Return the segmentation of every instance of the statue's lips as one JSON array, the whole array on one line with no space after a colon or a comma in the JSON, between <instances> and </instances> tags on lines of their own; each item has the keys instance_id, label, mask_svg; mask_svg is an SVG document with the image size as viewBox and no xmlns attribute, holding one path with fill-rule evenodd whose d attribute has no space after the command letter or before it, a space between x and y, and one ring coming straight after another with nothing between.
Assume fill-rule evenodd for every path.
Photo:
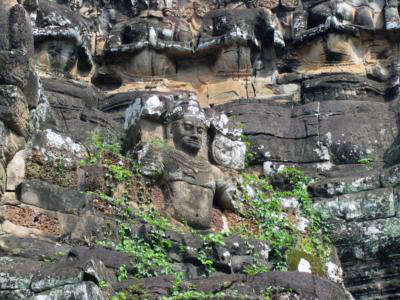
<instances>
[{"instance_id":1,"label":"statue's lips","mask_svg":"<svg viewBox=\"0 0 400 300\"><path fill-rule=\"evenodd\" d=\"M199 147L201 144L200 140L196 139L190 139L186 140L186 142L187 144L192 146Z\"/></svg>"}]
</instances>

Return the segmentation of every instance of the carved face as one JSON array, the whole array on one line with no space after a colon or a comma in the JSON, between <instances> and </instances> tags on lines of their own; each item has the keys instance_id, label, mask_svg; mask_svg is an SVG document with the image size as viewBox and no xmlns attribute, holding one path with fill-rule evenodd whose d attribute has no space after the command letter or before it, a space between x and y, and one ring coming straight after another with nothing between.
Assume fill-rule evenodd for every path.
<instances>
[{"instance_id":1,"label":"carved face","mask_svg":"<svg viewBox=\"0 0 400 300\"><path fill-rule=\"evenodd\" d=\"M205 128L204 124L199 118L195 117L184 117L183 119L175 121L172 125L172 130L174 142L177 148L181 148L181 149L190 153L197 153L200 149L202 145L203 141L203 135Z\"/></svg>"}]
</instances>

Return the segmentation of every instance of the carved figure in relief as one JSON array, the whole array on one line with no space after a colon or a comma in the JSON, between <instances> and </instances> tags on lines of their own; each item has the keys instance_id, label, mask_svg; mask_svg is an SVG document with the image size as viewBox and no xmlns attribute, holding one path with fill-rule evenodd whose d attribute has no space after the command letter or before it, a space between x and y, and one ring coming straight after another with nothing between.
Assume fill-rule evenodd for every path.
<instances>
[{"instance_id":1,"label":"carved figure in relief","mask_svg":"<svg viewBox=\"0 0 400 300\"><path fill-rule=\"evenodd\" d=\"M32 31L28 15L22 5L18 4L17 0L0 1L0 113L0 199L6 188L6 171L7 165L13 157L25 144L25 140L28 134L29 118L29 107L35 107L38 100L38 79L34 71L32 58L33 52L33 44Z\"/></svg>"},{"instance_id":2,"label":"carved figure in relief","mask_svg":"<svg viewBox=\"0 0 400 300\"><path fill-rule=\"evenodd\" d=\"M207 128L205 121L201 114L193 114L186 111L180 117L169 124L170 130L174 147L161 151L150 149L142 161L143 168L148 168L143 172L157 177L159 183L162 187L165 197L165 209L170 216L195 228L202 229L208 229L211 224L212 211L213 203L222 209L236 210L235 202L236 188L229 178L217 167L211 164L201 153L206 142Z\"/></svg>"}]
</instances>

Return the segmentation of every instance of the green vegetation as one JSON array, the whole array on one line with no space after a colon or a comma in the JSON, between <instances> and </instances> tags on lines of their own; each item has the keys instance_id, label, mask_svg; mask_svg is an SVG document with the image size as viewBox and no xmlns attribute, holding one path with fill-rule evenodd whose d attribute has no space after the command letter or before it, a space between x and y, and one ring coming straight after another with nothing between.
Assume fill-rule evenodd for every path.
<instances>
[{"instance_id":1,"label":"green vegetation","mask_svg":"<svg viewBox=\"0 0 400 300\"><path fill-rule=\"evenodd\" d=\"M117 276L119 280L125 280L131 277L141 278L173 273L171 263L166 254L171 245L170 241L165 238L165 230L170 227L169 221L148 205L151 201L151 190L146 185L140 173L140 169L135 162L121 154L121 142L109 135L101 135L94 133L89 137L89 156L81 162L81 166L101 165L104 170L105 187L101 190L89 191L95 198L111 206L113 216L119 225L118 236L118 241L112 240L97 241L98 244L107 247L126 253L131 256L134 268L132 272L128 272L125 265L120 266ZM143 238L131 235L131 228L138 222L150 224L151 228L145 241ZM139 205L138 209L134 211L130 205L131 201ZM123 186L122 193L118 187L122 184Z\"/></svg>"},{"instance_id":2,"label":"green vegetation","mask_svg":"<svg viewBox=\"0 0 400 300\"><path fill-rule=\"evenodd\" d=\"M196 299L213 299L224 298L227 296L225 292L211 293L204 292L198 291L194 288L191 288L183 290L184 275L181 271L176 274L176 278L175 283L172 289L172 295L168 297L163 297L162 300L182 300L189 299L187 300ZM229 295L232 296L234 295Z\"/></svg>"},{"instance_id":3,"label":"green vegetation","mask_svg":"<svg viewBox=\"0 0 400 300\"><path fill-rule=\"evenodd\" d=\"M108 287L108 283L104 280L100 280L98 286L99 284L99 288L102 289L106 289Z\"/></svg>"},{"instance_id":4,"label":"green vegetation","mask_svg":"<svg viewBox=\"0 0 400 300\"><path fill-rule=\"evenodd\" d=\"M146 215L147 220L153 216L152 222L153 227L149 233L149 237L145 240L143 238L135 236L131 237L129 236L130 224L124 223L120 224L119 233L119 243L115 243L111 241L99 241L98 244L118 250L126 253L132 257L134 269L130 275L137 278L149 277L161 275L172 274L172 266L171 262L167 256L167 251L171 246L171 242L165 238L165 229L166 219L160 216L153 210ZM129 278L128 273L126 270L125 266L121 266L118 275L118 280L124 280ZM137 214L135 216L140 219L144 214L143 215Z\"/></svg>"},{"instance_id":5,"label":"green vegetation","mask_svg":"<svg viewBox=\"0 0 400 300\"><path fill-rule=\"evenodd\" d=\"M330 253L331 244L329 236L330 229L328 225L324 220L321 213L313 208L311 196L307 193L307 185L311 180L305 176L303 172L294 168L286 168L274 175L282 178L286 185L286 191L272 186L271 182L275 178L262 178L253 174L243 174L243 203L245 207L244 218L248 222L244 222L236 228L236 232L242 235L248 236L250 231L254 237L268 242L271 248L270 255L271 262L276 270L287 270L287 261L284 253L284 249L299 248L303 250L307 253L324 259L328 257ZM282 201L289 198L294 198L299 202L301 214L310 221L307 231L304 235L295 225L295 220L291 219L283 210ZM248 272L253 272L248 267Z\"/></svg>"},{"instance_id":6,"label":"green vegetation","mask_svg":"<svg viewBox=\"0 0 400 300\"><path fill-rule=\"evenodd\" d=\"M197 258L202 265L206 268L206 271L207 275L211 274L211 273L216 271L213 260L211 259L212 255L212 247L215 245L225 246L225 243L223 239L223 235L219 233L212 233L205 235L200 235L195 232L194 233L203 239L204 243L201 249L199 250Z\"/></svg>"},{"instance_id":7,"label":"green vegetation","mask_svg":"<svg viewBox=\"0 0 400 300\"><path fill-rule=\"evenodd\" d=\"M222 298L226 299L227 294L224 292L219 292L215 293L209 292L205 292L194 290L187 290L189 291L178 292L169 297L165 297L161 299L164 300L183 300L187 299L190 300L197 299L195 300L208 299L215 299Z\"/></svg>"},{"instance_id":8,"label":"green vegetation","mask_svg":"<svg viewBox=\"0 0 400 300\"><path fill-rule=\"evenodd\" d=\"M143 286L144 285L139 284L137 285L131 285L128 287L128 291L123 291L112 297L111 300L133 300L146 299L150 299L147 294Z\"/></svg>"},{"instance_id":9,"label":"green vegetation","mask_svg":"<svg viewBox=\"0 0 400 300\"><path fill-rule=\"evenodd\" d=\"M81 167L94 166L102 167L105 185L93 185L97 187L87 191L97 200L111 207L111 215L118 224L118 238L98 240L98 244L126 253L132 257L132 265L128 271L127 266L121 265L117 274L118 280L173 274L173 263L167 255L172 246L172 241L166 238L166 231L172 227L169 221L152 207L152 190L146 185L139 166L132 160L122 155L119 141L96 134L90 137L89 156L81 162ZM330 249L329 228L319 212L313 208L312 200L307 191L307 186L310 181L301 171L293 168L286 168L269 178L262 178L253 174L243 174L242 195L243 206L242 221L234 228L234 232L245 237L257 238L266 242L270 248L270 260L274 270L286 270L288 266L288 253L295 249L323 260L328 257ZM198 251L197 259L205 268L207 276L216 270L212 256L214 246L225 246L224 237L221 233L204 234L191 230L193 234L203 239L204 243ZM163 299L207 299L227 296L223 292L215 294L205 293L187 287L183 288L183 273L177 273L172 295ZM302 232L297 228L295 217L285 212L282 203L287 198L293 198L299 203L301 215L310 221L306 232ZM245 267L244 272L253 276L271 269L263 260L255 257L254 263ZM132 288L127 292L121 292L111 299L115 300L129 300L144 296L144 289ZM148 224L145 236L132 233L139 223ZM155 140L153 147L160 147L164 149L169 146ZM182 255L187 251L184 245L178 245ZM138 205L135 209L130 204ZM275 184L283 181L283 185ZM268 292L264 299L268 299Z\"/></svg>"},{"instance_id":10,"label":"green vegetation","mask_svg":"<svg viewBox=\"0 0 400 300\"><path fill-rule=\"evenodd\" d=\"M369 164L373 162L373 158L369 157L364 157L358 160L359 165L360 164Z\"/></svg>"},{"instance_id":11,"label":"green vegetation","mask_svg":"<svg viewBox=\"0 0 400 300\"><path fill-rule=\"evenodd\" d=\"M251 142L249 139L248 135L242 133L240 138L244 143L246 147L245 165L246 169L250 164L251 160L253 159L255 155L254 154L251 150L252 143ZM242 123L241 124L240 126L243 131L244 132L246 125Z\"/></svg>"},{"instance_id":12,"label":"green vegetation","mask_svg":"<svg viewBox=\"0 0 400 300\"><path fill-rule=\"evenodd\" d=\"M367 156L360 158L357 162L358 164L362 164L366 166L367 170L371 170L372 168L372 166L373 158L369 156Z\"/></svg>"},{"instance_id":13,"label":"green vegetation","mask_svg":"<svg viewBox=\"0 0 400 300\"><path fill-rule=\"evenodd\" d=\"M264 263L259 259L256 256L253 263L245 265L244 269L244 273L250 276L256 276L257 274L269 271L270 268Z\"/></svg>"},{"instance_id":14,"label":"green vegetation","mask_svg":"<svg viewBox=\"0 0 400 300\"><path fill-rule=\"evenodd\" d=\"M76 169L74 166L66 167L66 158L62 155L55 160L55 164L50 161L32 160L28 160L26 166L26 177L32 179L38 179L61 186L70 188L76 186Z\"/></svg>"}]
</instances>

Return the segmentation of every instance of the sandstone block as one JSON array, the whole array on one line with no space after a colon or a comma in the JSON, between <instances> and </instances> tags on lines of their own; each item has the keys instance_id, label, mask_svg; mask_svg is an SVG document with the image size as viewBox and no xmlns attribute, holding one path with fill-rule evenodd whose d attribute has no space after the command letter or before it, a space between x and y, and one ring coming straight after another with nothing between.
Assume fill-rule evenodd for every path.
<instances>
[{"instance_id":1,"label":"sandstone block","mask_svg":"<svg viewBox=\"0 0 400 300\"><path fill-rule=\"evenodd\" d=\"M39 207L40 208L67 213L78 214L83 208L90 208L90 202L86 195L81 192L72 189L64 188L44 182L35 180L24 181L20 186L19 199L23 203Z\"/></svg>"},{"instance_id":2,"label":"sandstone block","mask_svg":"<svg viewBox=\"0 0 400 300\"><path fill-rule=\"evenodd\" d=\"M6 187L8 191L15 191L16 187L24 180L25 174L25 159L26 155L24 150L20 150L22 151L17 152L14 157L10 162L7 167L7 187Z\"/></svg>"}]
</instances>

